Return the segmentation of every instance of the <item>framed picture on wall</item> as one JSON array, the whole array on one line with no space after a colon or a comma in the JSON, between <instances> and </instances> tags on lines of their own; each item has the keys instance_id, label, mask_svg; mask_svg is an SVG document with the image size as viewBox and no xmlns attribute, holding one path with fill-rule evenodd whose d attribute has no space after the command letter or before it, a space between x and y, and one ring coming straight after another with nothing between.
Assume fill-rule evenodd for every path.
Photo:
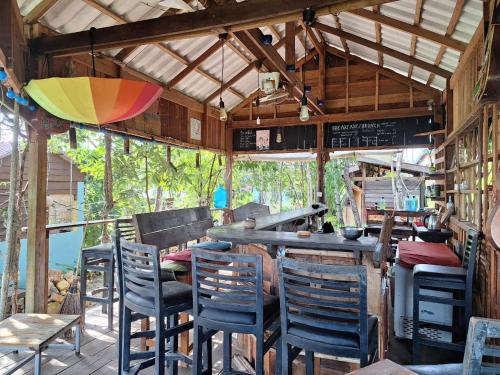
<instances>
[{"instance_id":1,"label":"framed picture on wall","mask_svg":"<svg viewBox=\"0 0 500 375\"><path fill-rule=\"evenodd\" d=\"M190 137L192 140L196 140L201 141L201 120L195 118L191 118L190 121Z\"/></svg>"}]
</instances>

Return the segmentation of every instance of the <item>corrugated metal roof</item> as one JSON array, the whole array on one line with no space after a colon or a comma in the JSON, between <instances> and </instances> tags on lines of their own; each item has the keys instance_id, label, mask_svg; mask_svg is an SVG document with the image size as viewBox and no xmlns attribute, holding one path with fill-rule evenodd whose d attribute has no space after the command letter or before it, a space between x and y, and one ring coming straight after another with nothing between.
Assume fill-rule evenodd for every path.
<instances>
[{"instance_id":1,"label":"corrugated metal roof","mask_svg":"<svg viewBox=\"0 0 500 375\"><path fill-rule=\"evenodd\" d=\"M124 60L125 64L154 78L166 83L185 68L186 64L194 60L204 52L208 47L217 42L217 36L213 35L193 39L175 40L164 43L169 52L152 45L138 47ZM118 21L82 0L59 0L38 20L43 24L60 33L66 33L115 25ZM195 70L174 87L182 92L203 102L218 88L221 77L221 53L219 49L198 67L201 72ZM161 0L93 0L100 6L105 7L117 17L129 22L158 17L169 10L161 5ZM445 36L457 0L453 0L425 0L423 4L420 27ZM470 41L482 17L482 0L468 0L451 37L465 43ZM347 12L343 12L338 15L341 28L345 31L374 42L376 41L375 22ZM228 80L246 67L247 63L256 59L235 40L229 40L233 47L238 49L240 53L235 53L229 46L225 47L224 81ZM414 23L417 0L400 0L380 5L379 10L381 14L410 24ZM410 54L412 35L403 31L381 25L381 43L387 47L405 54ZM416 36L415 58L431 64L435 64L441 45ZM446 86L446 80L414 65L411 76L414 80L427 84L432 77L431 86L443 90ZM252 70L232 86L235 91L245 96L255 91L257 84L256 70ZM350 53L378 65L378 52L359 44L346 40ZM453 72L459 62L460 54L451 48L446 48L438 65L445 70ZM410 65L383 53L383 66L405 76L410 73ZM261 28L262 32L272 34L274 43L285 35L285 24L273 25L273 31L268 25ZM17 0L22 14L26 15L44 0ZM231 108L240 102L242 98L227 90L222 94L227 108ZM336 36L323 32L322 36L329 45L343 50L341 39ZM303 39L305 34L301 31L295 39L297 60L304 56ZM319 17L319 22L335 27L334 17L329 15ZM189 0L188 2L193 9L203 9L198 0ZM105 53L114 57L121 49L116 49ZM277 51L284 57L284 46ZM218 106L218 97L210 103ZM308 41L308 48L313 48L312 42Z\"/></svg>"}]
</instances>

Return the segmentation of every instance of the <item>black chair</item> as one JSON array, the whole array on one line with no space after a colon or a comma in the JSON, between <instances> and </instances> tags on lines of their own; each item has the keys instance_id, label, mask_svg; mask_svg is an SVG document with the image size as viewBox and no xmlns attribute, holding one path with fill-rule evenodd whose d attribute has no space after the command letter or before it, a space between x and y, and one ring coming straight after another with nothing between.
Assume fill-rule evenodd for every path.
<instances>
[{"instance_id":1,"label":"black chair","mask_svg":"<svg viewBox=\"0 0 500 375\"><path fill-rule=\"evenodd\" d=\"M467 236L462 259L462 267L452 267L421 264L415 266L413 272L414 281L413 290L413 364L420 364L420 346L424 345L463 352L465 348L465 338L470 318L472 314L472 296L473 280L479 237L478 232L469 229ZM425 301L440 304L453 306L454 313L452 326L420 321L420 303ZM453 338L451 343L438 340L424 335L422 329L428 328L451 332ZM453 297L440 297L423 293L423 291L435 291L451 293Z\"/></svg>"},{"instance_id":2,"label":"black chair","mask_svg":"<svg viewBox=\"0 0 500 375\"><path fill-rule=\"evenodd\" d=\"M473 317L470 320L464 358L462 363L422 365L407 366L407 368L419 375L459 375L466 374L470 375L491 374L500 374L500 348L494 345L494 340L500 339L500 320L487 319L483 318ZM485 361L489 357L491 361Z\"/></svg>"},{"instance_id":3,"label":"black chair","mask_svg":"<svg viewBox=\"0 0 500 375\"><path fill-rule=\"evenodd\" d=\"M201 348L204 340L212 340L202 335L206 331L222 331L224 336L223 345L223 374L232 372L232 333L254 334L256 339L255 374L260 375L264 374L263 358L275 342L278 342L276 364L276 373L281 374L279 339L280 332L279 321L279 299L263 293L263 268L261 255L248 255L224 253L193 248L192 257L194 335L193 362L193 374L197 375L201 373L202 357ZM263 333L271 329L272 333L266 341Z\"/></svg>"},{"instance_id":4,"label":"black chair","mask_svg":"<svg viewBox=\"0 0 500 375\"><path fill-rule=\"evenodd\" d=\"M177 373L179 360L191 365L191 359L178 352L178 342L177 338L180 333L190 330L193 326L193 321L178 325L178 313L191 311L192 305L192 291L189 285L175 281L162 282L158 247L154 246L134 243L129 242L122 238L117 256L120 270L123 313L122 332L122 373L135 373L145 368L154 366L156 375L164 375L166 363L169 367L171 375ZM131 339L143 337L155 338L155 350L144 352L131 352ZM131 322L145 317L155 317L155 331L131 333ZM132 360L140 360L140 362L131 366ZM166 351L166 343L168 339L170 346Z\"/></svg>"},{"instance_id":5,"label":"black chair","mask_svg":"<svg viewBox=\"0 0 500 375\"><path fill-rule=\"evenodd\" d=\"M113 306L114 302L118 301L119 297L115 295L115 280L114 276L115 266L115 262L113 252L113 248L111 243L106 243L83 249L82 248L80 266L80 303L82 320L85 321L85 309L87 301L97 303L102 305L102 313L107 314L109 331L113 329ZM89 271L103 272L103 287L91 291L87 291L87 277ZM101 293L102 297L95 296Z\"/></svg>"},{"instance_id":6,"label":"black chair","mask_svg":"<svg viewBox=\"0 0 500 375\"><path fill-rule=\"evenodd\" d=\"M120 239L123 238L130 242L135 242L135 230L132 224L132 219L117 219L115 223L115 228L112 234L112 239L113 251L115 258L115 264L119 265L121 256L120 249ZM121 329L123 322L123 307L122 303L123 299L123 284L122 269L118 265L117 270L117 289L119 296L119 326L117 347L118 361L118 369L122 369L122 358L123 350L122 346L123 338L123 330ZM162 282L171 281L175 281L175 276L173 272L167 270L161 269L161 278ZM132 314L132 321L139 320L145 317L138 314ZM146 336L150 336L150 333L146 332L137 332L134 337Z\"/></svg>"},{"instance_id":7,"label":"black chair","mask_svg":"<svg viewBox=\"0 0 500 375\"><path fill-rule=\"evenodd\" d=\"M282 338L282 358L283 374L291 374L293 361L303 349L306 354L306 374L313 374L314 360L314 353L321 353L335 356L359 359L361 367L368 365L370 360L374 360L377 349L378 337L378 318L367 315L367 272L365 266L326 265L303 262L281 257L278 261Z\"/></svg>"}]
</instances>

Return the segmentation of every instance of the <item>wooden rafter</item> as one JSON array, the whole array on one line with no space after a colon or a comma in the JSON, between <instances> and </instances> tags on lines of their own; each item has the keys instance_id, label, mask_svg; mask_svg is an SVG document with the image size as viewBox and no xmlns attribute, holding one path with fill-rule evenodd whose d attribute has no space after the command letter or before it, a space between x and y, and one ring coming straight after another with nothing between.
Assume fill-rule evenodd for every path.
<instances>
[{"instance_id":1,"label":"wooden rafter","mask_svg":"<svg viewBox=\"0 0 500 375\"><path fill-rule=\"evenodd\" d=\"M43 0L37 4L24 18L23 21L28 24L33 24L37 23L40 18L59 0Z\"/></svg>"},{"instance_id":2,"label":"wooden rafter","mask_svg":"<svg viewBox=\"0 0 500 375\"><path fill-rule=\"evenodd\" d=\"M376 41L378 44L382 44L382 40L381 23L377 21L375 23L374 21L375 29ZM377 51L378 55L378 64L383 67L383 54L381 51ZM378 6L374 6L373 9L373 13L376 14L380 13L380 7Z\"/></svg>"},{"instance_id":3,"label":"wooden rafter","mask_svg":"<svg viewBox=\"0 0 500 375\"><path fill-rule=\"evenodd\" d=\"M215 98L222 92L223 92L229 88L237 82L246 75L252 70L256 68L256 62L253 62L249 64L244 68L237 73L230 79L221 86L223 87L216 90L205 99L205 103L209 103L211 101Z\"/></svg>"},{"instance_id":4,"label":"wooden rafter","mask_svg":"<svg viewBox=\"0 0 500 375\"><path fill-rule=\"evenodd\" d=\"M108 8L98 3L94 0L82 0L86 2L85 3L104 14L110 17L118 23L121 24L127 24L127 20L121 16L118 15ZM164 53L175 59L185 65L189 66L191 63L187 59L171 49L163 43L155 43L154 46L160 49ZM200 68L198 64L192 69L204 77L215 83L219 84L220 80L209 73ZM229 91L238 97L243 99L244 95L237 91L229 87ZM122 61L124 60L120 53L115 57Z\"/></svg>"},{"instance_id":5,"label":"wooden rafter","mask_svg":"<svg viewBox=\"0 0 500 375\"><path fill-rule=\"evenodd\" d=\"M342 58L357 62L364 65L369 68L378 73L394 80L415 88L424 92L430 93L431 95L438 96L442 93L438 90L430 87L412 79L399 74L389 69L381 67L380 66L354 55L346 53L341 50L331 46L326 46L327 52Z\"/></svg>"},{"instance_id":6,"label":"wooden rafter","mask_svg":"<svg viewBox=\"0 0 500 375\"><path fill-rule=\"evenodd\" d=\"M226 29L232 31L250 29L257 26L275 24L299 19L304 8L311 7L316 8L316 14L319 16L333 12L381 4L392 0L355 0L347 2L343 0L297 0L284 2L280 0L254 0L238 3L230 3L223 6L212 6L206 9L194 12L156 18L134 22L123 25L117 25L97 29L94 34L94 50L104 50L146 44L175 39L183 39L214 34L214 30ZM87 30L53 37L42 38L34 40L32 51L35 54L69 55L89 52L90 46Z\"/></svg>"},{"instance_id":7,"label":"wooden rafter","mask_svg":"<svg viewBox=\"0 0 500 375\"><path fill-rule=\"evenodd\" d=\"M265 45L260 42L262 34L259 29L253 29L240 32L241 37L245 35L253 45L252 47L246 46L250 48L259 51L266 59L270 61L276 70L280 72L283 76L293 87L295 99L300 98L303 94L303 89L304 85L299 78L299 77L295 72L291 72L286 69L286 63L274 46ZM309 107L314 111L323 114L324 110L318 106L316 97L310 93L307 93L308 103Z\"/></svg>"},{"instance_id":8,"label":"wooden rafter","mask_svg":"<svg viewBox=\"0 0 500 375\"><path fill-rule=\"evenodd\" d=\"M320 55L324 54L324 49L321 43L318 39L316 35L311 28L311 27L307 26L302 20L299 20L299 23L302 28L307 34L309 39L316 50Z\"/></svg>"},{"instance_id":9,"label":"wooden rafter","mask_svg":"<svg viewBox=\"0 0 500 375\"><path fill-rule=\"evenodd\" d=\"M168 88L173 88L185 78L193 71L197 68L225 44L226 40L219 40L214 43L207 49L198 57L187 65L185 68L170 80L167 85Z\"/></svg>"},{"instance_id":10,"label":"wooden rafter","mask_svg":"<svg viewBox=\"0 0 500 375\"><path fill-rule=\"evenodd\" d=\"M416 0L416 4L414 20L414 26L419 26L421 22L422 18L422 13L424 0ZM416 50L416 46L417 38L416 34L412 34L411 41L410 52L410 56L415 56ZM408 77L411 78L413 74L413 68L414 68L413 64L410 64L409 67L408 73Z\"/></svg>"},{"instance_id":11,"label":"wooden rafter","mask_svg":"<svg viewBox=\"0 0 500 375\"><path fill-rule=\"evenodd\" d=\"M333 20L334 20L334 24L337 29L341 30L341 24L339 19L338 14L332 14ZM344 51L345 51L348 53L350 53L349 48L347 42L345 38L339 38L343 47Z\"/></svg>"},{"instance_id":12,"label":"wooden rafter","mask_svg":"<svg viewBox=\"0 0 500 375\"><path fill-rule=\"evenodd\" d=\"M349 12L356 15L390 27L396 29L400 30L442 45L446 47L452 48L460 52L464 51L467 45L467 44L451 38L451 34L443 35L436 33L418 26L420 22L422 9L422 1L418 0L413 25L384 15L379 12L371 12L365 9L359 9Z\"/></svg>"},{"instance_id":13,"label":"wooden rafter","mask_svg":"<svg viewBox=\"0 0 500 375\"><path fill-rule=\"evenodd\" d=\"M445 34L447 37L451 37L454 32L464 8L465 4L465 0L457 0ZM446 47L442 45L438 53L434 62L434 65L439 66L446 51ZM435 76L434 74L430 74L427 83L428 85L432 84L433 80L434 80Z\"/></svg>"},{"instance_id":14,"label":"wooden rafter","mask_svg":"<svg viewBox=\"0 0 500 375\"><path fill-rule=\"evenodd\" d=\"M410 64L412 64L430 72L446 78L450 78L452 74L448 71L426 62L393 49L376 43L353 34L348 33L342 30L339 30L330 26L316 22L313 27L325 32L342 37L369 48L383 53Z\"/></svg>"},{"instance_id":15,"label":"wooden rafter","mask_svg":"<svg viewBox=\"0 0 500 375\"><path fill-rule=\"evenodd\" d=\"M285 61L287 65L295 64L296 57L295 40L295 22L287 22L285 25Z\"/></svg>"}]
</instances>

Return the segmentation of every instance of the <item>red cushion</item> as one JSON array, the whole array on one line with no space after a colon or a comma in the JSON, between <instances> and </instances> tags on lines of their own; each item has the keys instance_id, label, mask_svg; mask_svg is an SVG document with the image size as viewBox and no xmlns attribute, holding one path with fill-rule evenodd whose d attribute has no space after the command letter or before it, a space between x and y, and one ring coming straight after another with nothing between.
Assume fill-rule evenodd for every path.
<instances>
[{"instance_id":1,"label":"red cushion","mask_svg":"<svg viewBox=\"0 0 500 375\"><path fill-rule=\"evenodd\" d=\"M440 243L421 242L403 241L399 241L399 257L400 265L406 268L412 268L417 264L427 264L457 267L461 265L460 259L447 245Z\"/></svg>"},{"instance_id":2,"label":"red cushion","mask_svg":"<svg viewBox=\"0 0 500 375\"><path fill-rule=\"evenodd\" d=\"M171 253L163 257L162 261L170 260L168 261L174 261L191 262L191 249L186 249L184 250L179 252Z\"/></svg>"},{"instance_id":3,"label":"red cushion","mask_svg":"<svg viewBox=\"0 0 500 375\"><path fill-rule=\"evenodd\" d=\"M420 221L414 221L413 224L418 227L422 227L426 225L422 222Z\"/></svg>"}]
</instances>

